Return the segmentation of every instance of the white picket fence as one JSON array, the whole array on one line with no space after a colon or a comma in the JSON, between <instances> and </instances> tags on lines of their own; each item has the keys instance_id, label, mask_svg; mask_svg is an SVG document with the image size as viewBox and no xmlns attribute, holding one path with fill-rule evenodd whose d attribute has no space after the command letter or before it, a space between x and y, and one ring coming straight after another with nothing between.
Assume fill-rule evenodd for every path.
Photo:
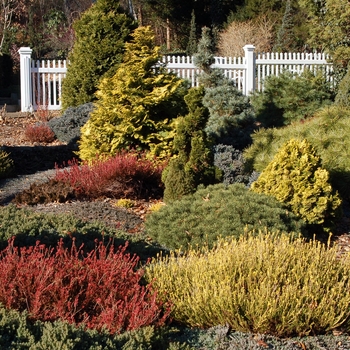
<instances>
[{"instance_id":1,"label":"white picket fence","mask_svg":"<svg viewBox=\"0 0 350 350\"><path fill-rule=\"evenodd\" d=\"M245 56L236 58L234 57L215 57L215 63L211 66L223 70L225 76L233 80L238 88L243 94L247 95L256 90L262 91L265 78L271 75L277 75L286 70L300 74L304 69L309 69L314 72L317 70L321 70L327 79L332 82L332 75L333 67L327 55L318 53L277 53L255 54L253 45L246 45L244 48ZM19 51L20 56L21 82L21 111L25 112L32 110L36 110L41 107L51 110L57 110L61 109L61 93L62 81L66 75L67 67L67 61L43 60L36 61L31 59L32 50L27 47L22 47ZM168 71L174 72L181 78L190 80L192 86L198 86L198 75L201 71L193 64L193 57L179 56L163 56L162 61L166 66Z\"/></svg>"}]
</instances>

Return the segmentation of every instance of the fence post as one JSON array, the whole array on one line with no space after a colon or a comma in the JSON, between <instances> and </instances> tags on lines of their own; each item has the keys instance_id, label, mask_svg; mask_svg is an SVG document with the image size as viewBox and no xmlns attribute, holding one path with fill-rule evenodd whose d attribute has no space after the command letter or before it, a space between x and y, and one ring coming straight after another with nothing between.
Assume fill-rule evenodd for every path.
<instances>
[{"instance_id":1,"label":"fence post","mask_svg":"<svg viewBox=\"0 0 350 350\"><path fill-rule=\"evenodd\" d=\"M20 55L20 79L21 101L21 112L29 112L32 108L32 95L31 72L31 56L32 50L28 47L21 47L18 51Z\"/></svg>"},{"instance_id":2,"label":"fence post","mask_svg":"<svg viewBox=\"0 0 350 350\"><path fill-rule=\"evenodd\" d=\"M256 72L255 51L254 53L255 47L256 46L248 44L243 47L243 48L245 52L245 63L247 68L246 71L246 78L245 93L244 93L246 96L255 91L255 79Z\"/></svg>"}]
</instances>

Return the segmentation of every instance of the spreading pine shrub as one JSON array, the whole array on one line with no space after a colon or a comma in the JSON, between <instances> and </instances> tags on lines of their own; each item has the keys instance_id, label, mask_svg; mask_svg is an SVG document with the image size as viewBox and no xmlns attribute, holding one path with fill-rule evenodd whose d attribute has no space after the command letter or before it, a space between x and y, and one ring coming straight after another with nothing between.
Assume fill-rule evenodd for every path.
<instances>
[{"instance_id":1,"label":"spreading pine shrub","mask_svg":"<svg viewBox=\"0 0 350 350\"><path fill-rule=\"evenodd\" d=\"M115 68L122 60L125 42L130 40L130 33L136 26L132 19L125 14L120 6L119 1L111 0L98 0L86 11L82 15L74 24L75 38L74 46L68 58L69 62L66 76L63 82L62 91L62 105L64 109L93 101L95 98L94 94L97 90L97 86L101 78L106 74L111 74L115 72Z\"/></svg>"},{"instance_id":2,"label":"spreading pine shrub","mask_svg":"<svg viewBox=\"0 0 350 350\"><path fill-rule=\"evenodd\" d=\"M189 244L201 246L205 244L212 246L218 237L233 236L237 238L248 230L257 229L263 230L267 228L271 231L300 232L303 228L303 222L297 219L295 215L287 209L273 197L255 193L248 190L243 184L236 184L230 185L218 184L199 189L194 194L185 196L182 199L161 207L159 211L150 213L145 222L146 233L153 239L169 249L177 249L181 247L187 249Z\"/></svg>"},{"instance_id":3,"label":"spreading pine shrub","mask_svg":"<svg viewBox=\"0 0 350 350\"><path fill-rule=\"evenodd\" d=\"M252 135L253 139L253 144L244 151L245 163L249 172L254 171L261 172L272 160L281 147L292 138L301 140L306 139L316 149L322 160L322 164L325 169L329 171L331 183L334 189L338 190L343 199L348 199L350 196L350 180L349 176L350 168L350 139L348 135L350 132L350 109L339 106L332 106L319 110L314 117L304 122L297 123L281 128L262 129Z\"/></svg>"},{"instance_id":4,"label":"spreading pine shrub","mask_svg":"<svg viewBox=\"0 0 350 350\"><path fill-rule=\"evenodd\" d=\"M289 235L282 235L260 234L255 237L251 235L242 237L238 240L222 240L212 249L194 249L180 256L175 254L153 260L146 270L146 279L154 281L153 285L166 300L170 300L174 305L172 316L174 320L190 327L208 327L226 325L236 331L275 335L280 337L301 336L312 334L320 334L341 328L347 333L350 329L350 261L349 256L339 259L336 246L330 248L317 241L306 242L301 239L291 240Z\"/></svg>"},{"instance_id":5,"label":"spreading pine shrub","mask_svg":"<svg viewBox=\"0 0 350 350\"><path fill-rule=\"evenodd\" d=\"M46 248L38 243L33 247L15 248L10 240L9 246L0 253L0 302L7 308L22 311L26 310L31 320L51 321L60 320L78 325L82 324L92 329L100 330L107 329L111 334L137 329L144 326L154 325L159 326L164 325L170 311L167 303L160 302L156 293L150 285L142 286L140 282L144 271L136 268L139 258L125 253L126 245L115 251L113 245L107 248L101 243L97 244L96 249L86 256L74 244L70 250L64 247L62 241L53 249Z\"/></svg>"},{"instance_id":6,"label":"spreading pine shrub","mask_svg":"<svg viewBox=\"0 0 350 350\"><path fill-rule=\"evenodd\" d=\"M0 178L5 178L9 176L10 176L14 169L14 163L12 159L11 160L10 155L9 153L5 151L0 149Z\"/></svg>"},{"instance_id":7,"label":"spreading pine shrub","mask_svg":"<svg viewBox=\"0 0 350 350\"><path fill-rule=\"evenodd\" d=\"M278 151L274 158L262 172L256 182L252 183L251 190L258 193L263 193L274 196L278 200L283 203L296 215L309 224L323 224L335 218L340 209L341 201L338 194L334 192L329 182L329 175L328 171L322 168L321 160L317 153L307 140L302 141L291 139Z\"/></svg>"},{"instance_id":8,"label":"spreading pine shrub","mask_svg":"<svg viewBox=\"0 0 350 350\"><path fill-rule=\"evenodd\" d=\"M264 90L260 92L256 92L250 99L256 113L256 119L265 127L277 127L290 124L294 121L300 121L312 117L316 111L322 107L331 103L333 96L328 84L321 73L313 74L310 70L305 70L301 75L294 74L287 71L277 76L270 75L264 84Z\"/></svg>"},{"instance_id":9,"label":"spreading pine shrub","mask_svg":"<svg viewBox=\"0 0 350 350\"><path fill-rule=\"evenodd\" d=\"M169 202L180 199L184 195L193 193L200 184L208 185L215 182L215 170L213 164L213 156L208 138L203 130L208 119L208 110L203 106L202 101L204 94L204 87L190 89L185 99L189 112L186 116L178 119L173 145L173 149L174 155L170 160L162 175L162 180L165 186L164 195L164 201Z\"/></svg>"},{"instance_id":10,"label":"spreading pine shrub","mask_svg":"<svg viewBox=\"0 0 350 350\"><path fill-rule=\"evenodd\" d=\"M187 90L187 84L172 73L168 73L163 65L159 65L160 57L160 47L155 46L153 33L149 27L138 27L133 34L133 41L125 45L125 52L123 61L114 76L102 79L97 94L96 109L92 112L89 121L84 125L79 146L79 157L84 160L92 160L98 155L104 155L113 156L118 152L124 149L155 150L167 137L167 133L171 131L171 120L179 115L184 109L183 97Z\"/></svg>"}]
</instances>

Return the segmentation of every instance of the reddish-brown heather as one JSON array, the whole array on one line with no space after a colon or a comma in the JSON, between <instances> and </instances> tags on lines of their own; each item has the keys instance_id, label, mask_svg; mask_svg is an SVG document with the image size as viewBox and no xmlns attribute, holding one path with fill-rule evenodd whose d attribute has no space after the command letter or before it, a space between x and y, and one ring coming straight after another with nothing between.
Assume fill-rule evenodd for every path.
<instances>
[{"instance_id":1,"label":"reddish-brown heather","mask_svg":"<svg viewBox=\"0 0 350 350\"><path fill-rule=\"evenodd\" d=\"M54 248L49 249L37 242L36 246L19 248L15 247L11 239L7 248L0 253L0 302L7 308L21 311L28 310L29 318L33 320L52 321L60 319L79 325L84 324L89 328L100 330L105 328L111 333L118 333L149 325L163 326L170 315L170 305L158 301L157 294L150 285L145 286L139 283L144 273L142 269L136 269L139 258L125 253L126 245L115 250L113 244L107 247L97 241L95 250L86 255L73 244L71 249L65 248L62 241Z\"/></svg>"},{"instance_id":2,"label":"reddish-brown heather","mask_svg":"<svg viewBox=\"0 0 350 350\"><path fill-rule=\"evenodd\" d=\"M71 161L66 169L56 169L55 181L68 182L78 195L89 199L105 196L120 198L131 198L135 199L140 198L156 197L160 195L162 191L161 175L163 166L154 164L151 160L145 158L145 156L130 152L124 152L105 160L96 159L92 164L80 164L75 160Z\"/></svg>"},{"instance_id":3,"label":"reddish-brown heather","mask_svg":"<svg viewBox=\"0 0 350 350\"><path fill-rule=\"evenodd\" d=\"M28 125L26 126L25 131L25 138L34 143L36 142L45 143L50 143L54 141L55 139L55 135L54 133L49 126L45 123L40 123L42 124Z\"/></svg>"}]
</instances>

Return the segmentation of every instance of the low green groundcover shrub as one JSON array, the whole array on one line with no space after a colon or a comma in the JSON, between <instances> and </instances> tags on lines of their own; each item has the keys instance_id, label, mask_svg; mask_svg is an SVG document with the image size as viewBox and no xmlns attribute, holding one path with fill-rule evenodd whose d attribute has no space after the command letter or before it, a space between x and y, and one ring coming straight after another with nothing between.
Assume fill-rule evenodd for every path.
<instances>
[{"instance_id":1,"label":"low green groundcover shrub","mask_svg":"<svg viewBox=\"0 0 350 350\"><path fill-rule=\"evenodd\" d=\"M131 234L121 229L112 228L111 226L99 221L86 221L70 214L63 214L37 213L29 209L23 208L19 208L12 204L4 207L0 207L0 249L4 249L8 245L8 241L11 237L15 237L14 245L21 247L34 246L37 241L48 246L55 246L60 239L64 239L65 245L70 246L73 240L77 246L83 245L86 252L90 252L96 248L95 240L104 241L106 245L112 242L117 246L124 245L127 240L129 243L127 252L131 254L137 254L142 262L147 261L150 257L155 256L162 250L158 244L148 241L142 231L136 233L134 228ZM90 214L87 210L84 217L88 217ZM126 220L128 216L122 216Z\"/></svg>"},{"instance_id":2,"label":"low green groundcover shrub","mask_svg":"<svg viewBox=\"0 0 350 350\"><path fill-rule=\"evenodd\" d=\"M166 328L157 328L153 326L148 326L135 330L125 332L121 334L111 334L105 330L99 332L96 330L88 329L82 325L76 326L63 321L46 322L38 321L33 322L29 320L27 312L19 312L15 310L9 310L0 305L0 345L1 349L42 350L55 350L59 349L74 350L130 350L147 349L151 350L168 349L169 342L166 336L172 333ZM170 349L176 350L179 349L189 349L184 346L179 345Z\"/></svg>"},{"instance_id":3,"label":"low green groundcover shrub","mask_svg":"<svg viewBox=\"0 0 350 350\"><path fill-rule=\"evenodd\" d=\"M259 172L265 169L281 147L285 143L292 138L300 140L306 139L316 150L322 161L322 165L330 174L330 181L334 189L338 190L342 198L346 199L350 197L350 139L348 136L350 132L350 109L338 106L327 107L317 112L313 118L304 122L300 122L281 128L262 129L252 135L253 141L252 145L244 151L244 157L249 171L255 170Z\"/></svg>"},{"instance_id":4,"label":"low green groundcover shrub","mask_svg":"<svg viewBox=\"0 0 350 350\"><path fill-rule=\"evenodd\" d=\"M341 328L345 332L350 331L350 255L339 259L336 246L329 247L315 240L306 241L300 238L292 240L290 235L282 235L259 233L256 237L252 234L236 239L223 239L212 249L205 248L200 251L196 248L180 255L176 253L166 257L157 257L146 269L146 277L166 300L170 300L174 305L171 314L175 321L190 327L209 327L227 324L233 330L286 337L298 335L320 334Z\"/></svg>"},{"instance_id":5,"label":"low green groundcover shrub","mask_svg":"<svg viewBox=\"0 0 350 350\"><path fill-rule=\"evenodd\" d=\"M216 184L200 189L194 194L185 196L181 199L165 206L161 207L159 211L151 213L146 219L145 225L146 233L153 239L169 249L187 248L189 244L201 246L205 244L212 246L219 236L231 236L238 237L251 229L262 230L267 228L271 231L302 232L305 224L273 197L251 192L243 184L234 184L230 185Z\"/></svg>"}]
</instances>

